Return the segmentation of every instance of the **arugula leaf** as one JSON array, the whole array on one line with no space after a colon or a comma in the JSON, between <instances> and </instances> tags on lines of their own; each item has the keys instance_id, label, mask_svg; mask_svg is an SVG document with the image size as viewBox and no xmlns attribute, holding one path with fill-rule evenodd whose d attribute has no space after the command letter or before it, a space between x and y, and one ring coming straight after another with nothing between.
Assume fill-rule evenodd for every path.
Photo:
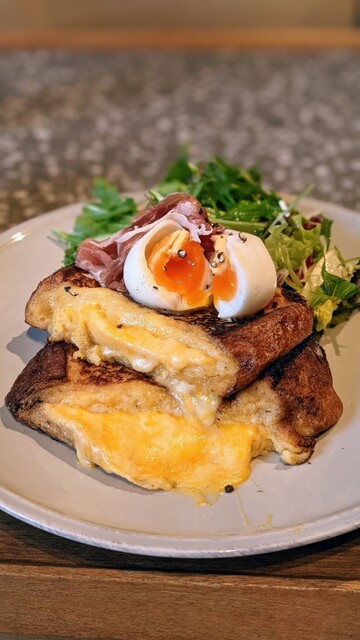
<instances>
[{"instance_id":1,"label":"arugula leaf","mask_svg":"<svg viewBox=\"0 0 360 640\"><path fill-rule=\"evenodd\" d=\"M166 174L164 179L164 183L175 183L182 184L190 182L193 174L194 170L196 171L196 167L190 165L189 160L189 156L188 152L187 147L183 147L175 163L171 166Z\"/></svg>"},{"instance_id":2,"label":"arugula leaf","mask_svg":"<svg viewBox=\"0 0 360 640\"><path fill-rule=\"evenodd\" d=\"M208 211L211 222L223 224L230 228L247 231L262 236L281 210L279 203L280 196L275 193L265 191L261 185L261 177L259 172L256 168L242 169L228 163L222 158L216 157L204 164L195 165L190 163L187 148L181 150L179 158L169 170L163 181L152 190L161 197L175 191L187 192L197 198Z\"/></svg>"},{"instance_id":3,"label":"arugula leaf","mask_svg":"<svg viewBox=\"0 0 360 640\"><path fill-rule=\"evenodd\" d=\"M115 188L102 179L96 179L92 192L95 201L84 205L81 214L76 218L74 228L72 233L67 233L55 230L52 231L56 238L65 245L65 252L63 263L66 266L75 262L77 250L83 240L90 237L97 240L101 240L117 232L119 229L128 225L133 217L137 207L133 198L122 198Z\"/></svg>"}]
</instances>

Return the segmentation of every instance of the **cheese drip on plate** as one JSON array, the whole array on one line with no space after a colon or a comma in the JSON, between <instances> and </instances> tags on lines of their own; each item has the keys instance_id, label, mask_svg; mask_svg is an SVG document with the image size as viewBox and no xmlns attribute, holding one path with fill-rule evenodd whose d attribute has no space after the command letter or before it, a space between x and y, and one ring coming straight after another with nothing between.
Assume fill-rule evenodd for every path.
<instances>
[{"instance_id":1,"label":"cheese drip on plate","mask_svg":"<svg viewBox=\"0 0 360 640\"><path fill-rule=\"evenodd\" d=\"M174 490L196 496L199 502L207 502L209 496L220 494L228 486L236 487L247 479L250 473L250 462L253 457L267 453L270 445L256 425L251 425L220 422L207 428L198 421L190 421L181 416L175 416L156 411L138 413L134 414L119 410L112 410L106 413L99 413L63 403L48 404L43 407L50 420L56 421L71 435L80 464L95 464L110 473L114 473L148 489Z\"/></svg>"}]
</instances>

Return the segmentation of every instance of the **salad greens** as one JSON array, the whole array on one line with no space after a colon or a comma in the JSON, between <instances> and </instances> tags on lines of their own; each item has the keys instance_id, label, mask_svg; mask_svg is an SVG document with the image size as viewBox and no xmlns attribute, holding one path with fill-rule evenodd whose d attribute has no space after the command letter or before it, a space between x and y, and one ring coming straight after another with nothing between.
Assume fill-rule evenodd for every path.
<instances>
[{"instance_id":1,"label":"salad greens","mask_svg":"<svg viewBox=\"0 0 360 640\"><path fill-rule=\"evenodd\" d=\"M300 291L312 308L317 321L316 329L320 331L325 329L327 325L333 326L347 320L354 309L360 306L359 288L356 283L351 281L356 275L356 263L359 259L350 260L345 262L338 250L334 248L326 252L312 268L307 275L304 285Z\"/></svg>"},{"instance_id":2,"label":"salad greens","mask_svg":"<svg viewBox=\"0 0 360 640\"><path fill-rule=\"evenodd\" d=\"M53 229L54 236L65 245L65 253L63 262L65 266L74 263L78 247L83 240L90 237L97 240L101 240L117 232L120 228L128 225L131 221L137 209L137 206L133 198L128 197L124 198L119 194L115 188L110 185L105 180L97 178L94 182L92 193L94 197L94 201L83 206L82 212L76 219L72 233L67 233Z\"/></svg>"},{"instance_id":3,"label":"salad greens","mask_svg":"<svg viewBox=\"0 0 360 640\"><path fill-rule=\"evenodd\" d=\"M163 181L152 190L151 194L156 202L162 197L176 191L189 193L199 200L206 209L211 223L219 223L229 228L262 236L264 232L282 210L279 201L280 197L275 193L266 191L261 187L261 177L257 169L251 168L247 170L241 169L229 164L223 158L215 158L203 165L196 165L189 162L187 151L183 148L176 163L170 168Z\"/></svg>"},{"instance_id":4,"label":"salad greens","mask_svg":"<svg viewBox=\"0 0 360 640\"><path fill-rule=\"evenodd\" d=\"M169 169L163 180L149 191L154 204L171 192L186 192L197 198L206 209L211 222L239 231L256 234L263 240L276 266L279 282L298 291L305 298L313 309L317 332L344 321L349 317L353 310L360 307L360 288L357 283L360 267L360 258L345 261L338 250L330 246L332 221L320 213L307 218L297 209L301 199L310 192L309 187L287 205L279 194L262 187L260 174L256 168L240 169L228 163L222 158L216 157L204 164L194 164L190 162L187 150L183 148L177 160ZM96 179L93 190L94 201L84 206L82 212L76 219L72 234L54 230L55 235L65 246L64 265L74 263L78 246L85 238L90 237L101 240L129 224L137 209L135 201L128 197L123 198L116 189L100 179Z\"/></svg>"}]
</instances>

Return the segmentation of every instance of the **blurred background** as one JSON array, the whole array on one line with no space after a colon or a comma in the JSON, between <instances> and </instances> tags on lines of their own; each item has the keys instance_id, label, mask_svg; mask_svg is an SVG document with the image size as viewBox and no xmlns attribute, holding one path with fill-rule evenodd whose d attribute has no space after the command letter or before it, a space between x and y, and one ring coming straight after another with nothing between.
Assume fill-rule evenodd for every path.
<instances>
[{"instance_id":1,"label":"blurred background","mask_svg":"<svg viewBox=\"0 0 360 640\"><path fill-rule=\"evenodd\" d=\"M90 199L94 176L103 176L120 190L145 190L161 179L183 144L188 144L193 161L206 160L217 154L242 167L258 166L268 187L296 194L314 183L313 196L360 210L360 0L183 0L179 3L163 0L0 0L0 229L66 204Z\"/></svg>"},{"instance_id":2,"label":"blurred background","mask_svg":"<svg viewBox=\"0 0 360 640\"><path fill-rule=\"evenodd\" d=\"M89 0L0 0L1 18L1 29L68 29L119 28L123 29L150 28L223 28L320 27L351 27L358 21L359 5L358 0L191 0L183 0L179 2L163 0Z\"/></svg>"}]
</instances>

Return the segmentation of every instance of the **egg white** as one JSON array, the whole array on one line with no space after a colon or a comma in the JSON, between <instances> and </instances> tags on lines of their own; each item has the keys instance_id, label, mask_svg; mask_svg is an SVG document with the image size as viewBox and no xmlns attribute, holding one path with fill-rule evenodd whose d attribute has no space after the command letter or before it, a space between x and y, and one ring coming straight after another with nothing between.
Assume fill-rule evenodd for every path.
<instances>
[{"instance_id":1,"label":"egg white","mask_svg":"<svg viewBox=\"0 0 360 640\"><path fill-rule=\"evenodd\" d=\"M129 252L124 264L124 282L127 289L132 298L137 302L146 306L159 310L172 311L176 312L186 310L190 308L183 296L175 292L172 292L157 283L147 263L147 257L150 253L154 245L162 239L175 231L182 230L182 226L173 220L167 219L158 223L135 243ZM210 265L206 262L206 267L202 287L205 291L206 286L211 282L211 272Z\"/></svg>"},{"instance_id":2,"label":"egg white","mask_svg":"<svg viewBox=\"0 0 360 640\"><path fill-rule=\"evenodd\" d=\"M226 230L215 242L215 252L223 251L225 258L224 265L228 259L235 272L237 281L236 292L230 300L217 300L215 306L220 318L239 318L248 316L256 313L265 307L270 302L274 295L277 283L276 270L272 259L263 242L257 236L246 233L239 233L230 230ZM216 270L222 265L217 265L213 272L216 276Z\"/></svg>"}]
</instances>

